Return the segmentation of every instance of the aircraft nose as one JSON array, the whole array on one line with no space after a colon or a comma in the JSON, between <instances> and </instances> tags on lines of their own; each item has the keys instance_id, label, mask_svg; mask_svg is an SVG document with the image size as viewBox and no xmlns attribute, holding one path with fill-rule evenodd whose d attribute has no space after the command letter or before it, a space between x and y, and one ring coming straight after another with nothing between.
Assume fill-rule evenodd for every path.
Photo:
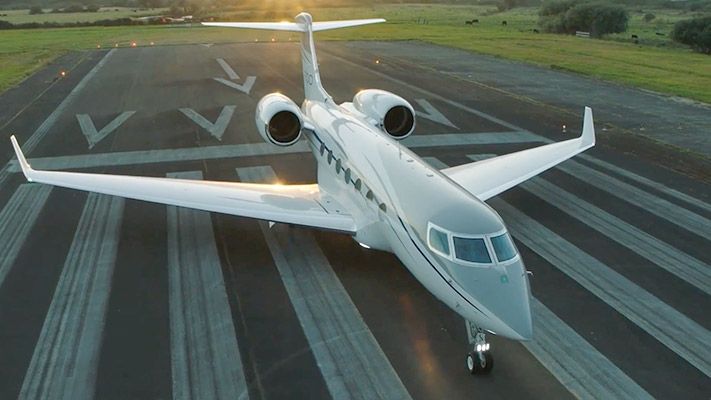
<instances>
[{"instance_id":1,"label":"aircraft nose","mask_svg":"<svg viewBox=\"0 0 711 400\"><path fill-rule=\"evenodd\" d=\"M457 269L456 280L482 305L488 310L490 325L481 327L490 330L498 335L521 341L531 340L533 335L532 318L530 304L530 291L526 272L523 264L520 260L511 264L493 267L489 269L475 269L466 267Z\"/></svg>"},{"instance_id":2,"label":"aircraft nose","mask_svg":"<svg viewBox=\"0 0 711 400\"><path fill-rule=\"evenodd\" d=\"M518 305L514 307L507 313L500 316L501 321L509 330L508 334L506 335L513 339L523 341L527 341L531 340L533 335L532 320L529 298L526 297L525 301L520 301Z\"/></svg>"}]
</instances>

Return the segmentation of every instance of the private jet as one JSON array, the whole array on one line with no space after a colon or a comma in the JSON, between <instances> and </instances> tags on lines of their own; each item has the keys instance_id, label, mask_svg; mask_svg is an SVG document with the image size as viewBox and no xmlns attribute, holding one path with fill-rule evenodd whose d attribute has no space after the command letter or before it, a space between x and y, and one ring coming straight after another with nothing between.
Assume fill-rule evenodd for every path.
<instances>
[{"instance_id":1,"label":"private jet","mask_svg":"<svg viewBox=\"0 0 711 400\"><path fill-rule=\"evenodd\" d=\"M582 133L580 137L441 170L432 167L399 142L412 134L415 128L415 111L410 103L398 95L378 89L363 90L355 94L352 102L337 104L322 86L313 38L313 32L384 22L380 19L313 22L310 13L299 13L293 22L265 23L204 23L210 26L299 32L305 98L300 106L281 93L267 94L258 103L255 117L258 132L265 141L276 146L290 146L305 138L317 163L317 183L295 185L183 180L177 179L34 170L26 160L14 136L11 140L23 173L28 181L189 208L258 219L343 233L349 235L364 248L394 253L415 278L436 297L465 319L474 330L465 364L471 374L488 374L493 368L493 358L485 334L493 334L519 341L530 340L533 336L528 272L503 220L485 201L593 146L595 142L592 111L585 107Z\"/></svg>"}]
</instances>

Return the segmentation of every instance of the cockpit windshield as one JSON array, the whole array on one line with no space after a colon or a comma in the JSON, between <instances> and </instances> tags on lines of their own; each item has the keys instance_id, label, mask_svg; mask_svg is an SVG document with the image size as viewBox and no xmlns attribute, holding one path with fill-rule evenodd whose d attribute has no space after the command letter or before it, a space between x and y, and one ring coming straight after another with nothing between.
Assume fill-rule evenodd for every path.
<instances>
[{"instance_id":1,"label":"cockpit windshield","mask_svg":"<svg viewBox=\"0 0 711 400\"><path fill-rule=\"evenodd\" d=\"M433 226L431 226L429 232L428 240L431 248L442 255L448 257L450 253L448 234L445 232L440 230Z\"/></svg>"},{"instance_id":2,"label":"cockpit windshield","mask_svg":"<svg viewBox=\"0 0 711 400\"><path fill-rule=\"evenodd\" d=\"M512 241L510 235L506 231L491 235L482 235L478 236L472 235L456 234L430 223L428 227L428 233L427 238L430 249L442 256L459 263L468 265L475 264L483 264L504 263L514 259L518 254L517 250Z\"/></svg>"},{"instance_id":3,"label":"cockpit windshield","mask_svg":"<svg viewBox=\"0 0 711 400\"><path fill-rule=\"evenodd\" d=\"M513 244L509 235L507 232L506 232L498 236L491 237L491 242L498 261L501 262L507 261L513 259L517 255L517 251Z\"/></svg>"},{"instance_id":4,"label":"cockpit windshield","mask_svg":"<svg viewBox=\"0 0 711 400\"><path fill-rule=\"evenodd\" d=\"M484 238L462 238L454 236L453 238L456 258L464 261L476 263L491 263L491 259Z\"/></svg>"}]
</instances>

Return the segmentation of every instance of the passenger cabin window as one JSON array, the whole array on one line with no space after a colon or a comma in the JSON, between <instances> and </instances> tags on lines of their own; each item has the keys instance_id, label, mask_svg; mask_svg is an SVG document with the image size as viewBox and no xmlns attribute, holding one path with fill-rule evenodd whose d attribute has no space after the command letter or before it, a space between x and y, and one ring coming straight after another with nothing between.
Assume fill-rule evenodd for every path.
<instances>
[{"instance_id":1,"label":"passenger cabin window","mask_svg":"<svg viewBox=\"0 0 711 400\"><path fill-rule=\"evenodd\" d=\"M517 255L517 251L511 240L511 239L508 233L503 234L495 237L491 237L491 242L498 261L501 262L507 261L513 259Z\"/></svg>"},{"instance_id":2,"label":"passenger cabin window","mask_svg":"<svg viewBox=\"0 0 711 400\"><path fill-rule=\"evenodd\" d=\"M486 244L483 238L467 238L453 237L456 258L464 261L476 263L492 263L491 258L488 252Z\"/></svg>"},{"instance_id":3,"label":"passenger cabin window","mask_svg":"<svg viewBox=\"0 0 711 400\"><path fill-rule=\"evenodd\" d=\"M428 238L430 248L435 251L440 253L448 257L450 255L450 251L448 237L447 233L441 231L434 227L430 227Z\"/></svg>"}]
</instances>

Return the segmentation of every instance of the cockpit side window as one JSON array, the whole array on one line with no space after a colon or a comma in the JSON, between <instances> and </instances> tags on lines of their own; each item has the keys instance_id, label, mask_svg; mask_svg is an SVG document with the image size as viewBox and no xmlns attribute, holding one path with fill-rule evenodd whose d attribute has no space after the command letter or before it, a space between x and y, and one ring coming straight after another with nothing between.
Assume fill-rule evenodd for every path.
<instances>
[{"instance_id":1,"label":"cockpit side window","mask_svg":"<svg viewBox=\"0 0 711 400\"><path fill-rule=\"evenodd\" d=\"M433 226L430 226L428 237L429 246L433 250L449 258L450 253L450 249L448 235L444 232L440 230Z\"/></svg>"},{"instance_id":2,"label":"cockpit side window","mask_svg":"<svg viewBox=\"0 0 711 400\"><path fill-rule=\"evenodd\" d=\"M464 261L476 263L484 263L488 264L492 262L484 238L462 238L454 236L453 240L456 258Z\"/></svg>"},{"instance_id":3,"label":"cockpit side window","mask_svg":"<svg viewBox=\"0 0 711 400\"><path fill-rule=\"evenodd\" d=\"M504 232L502 235L491 237L491 242L498 261L501 262L507 261L513 259L517 255L517 251L508 233Z\"/></svg>"}]
</instances>

